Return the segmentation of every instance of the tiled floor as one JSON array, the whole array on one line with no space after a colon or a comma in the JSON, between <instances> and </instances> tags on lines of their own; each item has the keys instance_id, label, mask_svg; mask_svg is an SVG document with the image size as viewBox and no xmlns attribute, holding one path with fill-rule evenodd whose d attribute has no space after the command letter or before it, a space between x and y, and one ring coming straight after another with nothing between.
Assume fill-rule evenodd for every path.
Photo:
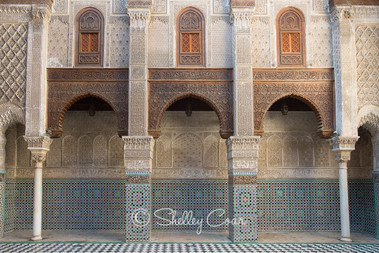
<instances>
[{"instance_id":1,"label":"tiled floor","mask_svg":"<svg viewBox=\"0 0 379 253\"><path fill-rule=\"evenodd\" d=\"M0 252L13 252L11 253L26 252L40 253L49 252L89 252L93 253L100 252L127 252L134 253L141 252L145 253L150 252L165 253L176 252L180 253L189 252L209 252L230 253L234 252L238 253L247 252L266 252L270 253L283 252L290 253L307 252L322 253L330 252L349 253L353 252L360 253L370 253L379 252L379 244L216 244L212 243L202 244L179 244L175 243L159 244L154 243L146 244L136 243L138 244L114 243L0 243Z\"/></svg>"}]
</instances>

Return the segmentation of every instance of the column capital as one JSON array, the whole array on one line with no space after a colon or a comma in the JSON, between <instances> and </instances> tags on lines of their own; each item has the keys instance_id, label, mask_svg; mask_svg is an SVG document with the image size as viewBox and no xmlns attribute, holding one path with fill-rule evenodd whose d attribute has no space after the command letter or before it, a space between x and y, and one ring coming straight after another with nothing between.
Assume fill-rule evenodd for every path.
<instances>
[{"instance_id":1,"label":"column capital","mask_svg":"<svg viewBox=\"0 0 379 253\"><path fill-rule=\"evenodd\" d=\"M153 153L154 141L153 137L149 136L123 136L122 139L124 143L124 165L127 173L132 172L146 172L151 173Z\"/></svg>"},{"instance_id":2,"label":"column capital","mask_svg":"<svg viewBox=\"0 0 379 253\"><path fill-rule=\"evenodd\" d=\"M353 150L355 150L355 145L359 138L360 137L347 137L337 136L332 138L331 142L332 146L332 151L335 152L335 159L338 163L342 163L346 162L350 160L350 155Z\"/></svg>"},{"instance_id":3,"label":"column capital","mask_svg":"<svg viewBox=\"0 0 379 253\"><path fill-rule=\"evenodd\" d=\"M33 151L37 151L41 150L48 151L50 150L50 146L53 140L48 136L42 136L36 137L24 136L24 138L28 145L28 149L33 152Z\"/></svg>"},{"instance_id":4,"label":"column capital","mask_svg":"<svg viewBox=\"0 0 379 253\"><path fill-rule=\"evenodd\" d=\"M42 164L46 159L47 152L50 150L50 146L52 142L51 138L47 136L37 137L30 137L24 136L24 138L28 145L28 150L32 151L31 152L31 160L33 164L35 164L36 168L42 168Z\"/></svg>"}]
</instances>

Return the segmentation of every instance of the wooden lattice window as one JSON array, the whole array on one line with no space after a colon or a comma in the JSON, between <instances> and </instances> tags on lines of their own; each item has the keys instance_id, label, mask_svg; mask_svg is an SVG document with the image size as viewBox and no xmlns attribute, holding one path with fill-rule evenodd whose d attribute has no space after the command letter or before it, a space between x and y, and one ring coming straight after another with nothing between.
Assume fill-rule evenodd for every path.
<instances>
[{"instance_id":1,"label":"wooden lattice window","mask_svg":"<svg viewBox=\"0 0 379 253\"><path fill-rule=\"evenodd\" d=\"M280 11L277 17L277 25L278 47L278 60L279 66L305 66L305 26L304 17L302 13L297 9L292 7L288 7Z\"/></svg>"},{"instance_id":2,"label":"wooden lattice window","mask_svg":"<svg viewBox=\"0 0 379 253\"><path fill-rule=\"evenodd\" d=\"M177 22L178 32L178 51L177 55L178 61L177 61L179 66L205 66L204 31L204 18L201 12L194 8L190 7L183 10L179 13Z\"/></svg>"},{"instance_id":3,"label":"wooden lattice window","mask_svg":"<svg viewBox=\"0 0 379 253\"><path fill-rule=\"evenodd\" d=\"M92 8L87 8L78 13L77 24L77 29L78 33L77 40L77 50L76 65L97 66L101 66L103 62L103 17L101 13L96 9Z\"/></svg>"}]
</instances>

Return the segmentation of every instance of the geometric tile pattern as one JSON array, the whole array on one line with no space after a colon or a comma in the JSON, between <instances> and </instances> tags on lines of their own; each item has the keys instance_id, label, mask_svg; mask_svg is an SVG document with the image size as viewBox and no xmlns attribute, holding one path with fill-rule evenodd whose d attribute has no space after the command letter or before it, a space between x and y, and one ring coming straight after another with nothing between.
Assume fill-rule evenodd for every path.
<instances>
[{"instance_id":1,"label":"geometric tile pattern","mask_svg":"<svg viewBox=\"0 0 379 253\"><path fill-rule=\"evenodd\" d=\"M337 181L330 181L326 182L320 181L311 181L307 182L301 181L288 182L278 181L264 181L259 183L257 194L258 204L258 222L260 231L333 231L340 230L340 221L339 186Z\"/></svg>"},{"instance_id":2,"label":"geometric tile pattern","mask_svg":"<svg viewBox=\"0 0 379 253\"><path fill-rule=\"evenodd\" d=\"M351 180L349 183L349 193L350 213L351 231L366 232L375 235L376 233L376 224L375 209L374 186L372 180L359 180L355 181Z\"/></svg>"},{"instance_id":3,"label":"geometric tile pattern","mask_svg":"<svg viewBox=\"0 0 379 253\"><path fill-rule=\"evenodd\" d=\"M234 200L229 202L229 218L230 220L234 219L235 223L230 224L229 235L230 239L234 242L242 242L247 241L252 242L257 241L258 237L257 209L257 200L256 196L257 188L257 184L245 185L239 185L235 184L233 185L229 185L229 199Z\"/></svg>"},{"instance_id":4,"label":"geometric tile pattern","mask_svg":"<svg viewBox=\"0 0 379 253\"><path fill-rule=\"evenodd\" d=\"M151 184L126 184L126 203L124 204L126 207L126 241L148 241L150 238L150 232L151 228L150 219L150 213L151 209L150 204L150 194Z\"/></svg>"},{"instance_id":5,"label":"geometric tile pattern","mask_svg":"<svg viewBox=\"0 0 379 253\"><path fill-rule=\"evenodd\" d=\"M5 182L3 181L1 181L2 179L0 174L0 238L4 235L3 234L4 224L3 226L4 218L4 207L5 203L4 200L5 186Z\"/></svg>"},{"instance_id":6,"label":"geometric tile pattern","mask_svg":"<svg viewBox=\"0 0 379 253\"><path fill-rule=\"evenodd\" d=\"M256 195L256 201L251 201L254 197L253 191L242 185L235 185L235 210L242 213L248 210L256 210L258 222L258 231L340 231L339 192L338 181L258 181ZM44 230L118 230L125 231L126 202L135 199L134 206L145 209L148 205L143 200L148 191L146 185L136 190L126 190L124 181L98 180L45 180L43 184L43 220L42 224ZM211 216L210 224L221 224L227 216L228 198L228 185L226 181L152 181L152 210L169 207L177 211L176 217L181 217L184 210L193 211L194 217L206 220L206 216L213 210L220 209L216 214ZM6 197L4 227L4 233L8 233L14 230L32 229L33 197L33 181L12 181L8 180L6 186ZM364 232L375 233L374 195L372 182L369 180L349 181L349 188L351 224L351 230ZM152 215L152 229L162 231L182 231L194 230L198 227L191 225L185 226L157 226L158 219ZM228 227L224 225L214 228L204 224L203 231L227 231ZM374 187L379 197L379 183ZM130 192L127 199L126 192ZM253 203L258 203L256 208ZM161 213L160 216L168 217Z\"/></svg>"},{"instance_id":7,"label":"geometric tile pattern","mask_svg":"<svg viewBox=\"0 0 379 253\"><path fill-rule=\"evenodd\" d=\"M227 192L227 181L201 181L197 180L179 181L156 180L152 182L152 210L158 215L153 215L153 230L162 231L184 231L197 230L199 225L181 224L176 225L161 219L163 218L172 220L173 214L177 220L182 217L192 217L199 221L203 220L202 231L227 231L227 225L223 224L227 216L228 197ZM206 221L209 214L209 222Z\"/></svg>"},{"instance_id":8,"label":"geometric tile pattern","mask_svg":"<svg viewBox=\"0 0 379 253\"><path fill-rule=\"evenodd\" d=\"M26 82L26 66L27 44L27 34L28 28L27 24L1 24L0 27L0 97L0 103L8 102L13 102L20 105L24 105Z\"/></svg>"},{"instance_id":9,"label":"geometric tile pattern","mask_svg":"<svg viewBox=\"0 0 379 253\"><path fill-rule=\"evenodd\" d=\"M374 196L375 212L376 230L376 238L379 238L379 181L377 181L378 178L377 173L373 173L374 181Z\"/></svg>"},{"instance_id":10,"label":"geometric tile pattern","mask_svg":"<svg viewBox=\"0 0 379 253\"><path fill-rule=\"evenodd\" d=\"M292 243L278 244L268 243L258 244L239 244L205 243L166 243L162 244L156 243L134 243L130 244L126 243L42 243L0 243L0 252L42 252L46 253L51 252L90 252L94 253L99 252L120 252L135 253L142 252L146 253L155 252L175 253L188 252L204 253L208 252L229 253L233 252L236 253L255 252L268 253L294 253L298 252L307 253L324 253L331 252L348 253L352 252L359 253L375 253L379 252L378 244L352 244L348 243L332 244L318 244L300 243L296 244Z\"/></svg>"},{"instance_id":11,"label":"geometric tile pattern","mask_svg":"<svg viewBox=\"0 0 379 253\"><path fill-rule=\"evenodd\" d=\"M43 215L42 228L46 230L125 230L125 181L119 181L74 180L70 181L57 181L47 180L43 182ZM32 229L33 202L33 181L25 181L9 182L8 180L6 191L6 209L5 232L10 232L14 230Z\"/></svg>"}]
</instances>

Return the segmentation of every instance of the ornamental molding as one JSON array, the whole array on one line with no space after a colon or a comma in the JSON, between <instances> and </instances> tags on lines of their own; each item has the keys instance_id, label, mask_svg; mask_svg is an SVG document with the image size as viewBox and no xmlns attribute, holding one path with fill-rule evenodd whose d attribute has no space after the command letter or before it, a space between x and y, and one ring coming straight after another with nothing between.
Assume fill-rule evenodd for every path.
<instances>
[{"instance_id":1,"label":"ornamental molding","mask_svg":"<svg viewBox=\"0 0 379 253\"><path fill-rule=\"evenodd\" d=\"M334 69L332 68L308 69L310 68L299 69L293 70L295 69L263 69L253 68L253 78L254 82L258 82L287 81L334 81Z\"/></svg>"},{"instance_id":2,"label":"ornamental molding","mask_svg":"<svg viewBox=\"0 0 379 253\"><path fill-rule=\"evenodd\" d=\"M230 174L228 178L229 185L252 185L257 184L257 175L236 175Z\"/></svg>"},{"instance_id":3,"label":"ornamental molding","mask_svg":"<svg viewBox=\"0 0 379 253\"><path fill-rule=\"evenodd\" d=\"M24 112L23 109L18 106L11 103L0 104L0 130L1 130L5 131L6 129L14 124L18 123L25 124Z\"/></svg>"},{"instance_id":4,"label":"ornamental molding","mask_svg":"<svg viewBox=\"0 0 379 253\"><path fill-rule=\"evenodd\" d=\"M153 137L149 136L137 136L139 137L131 136L123 136L122 139L124 143L124 150L150 150L152 149L154 144L154 140Z\"/></svg>"},{"instance_id":5,"label":"ornamental molding","mask_svg":"<svg viewBox=\"0 0 379 253\"><path fill-rule=\"evenodd\" d=\"M150 175L126 175L126 184L151 184Z\"/></svg>"},{"instance_id":6,"label":"ornamental molding","mask_svg":"<svg viewBox=\"0 0 379 253\"><path fill-rule=\"evenodd\" d=\"M353 6L352 9L351 14L352 12L352 17L355 19L368 19L368 18L377 20L379 16L379 6Z\"/></svg>"},{"instance_id":7,"label":"ornamental molding","mask_svg":"<svg viewBox=\"0 0 379 253\"><path fill-rule=\"evenodd\" d=\"M24 138L28 145L28 149L33 152L34 151L38 151L36 152L43 151L48 151L50 150L50 146L52 142L52 140L49 136L35 137L24 136Z\"/></svg>"},{"instance_id":8,"label":"ornamental molding","mask_svg":"<svg viewBox=\"0 0 379 253\"><path fill-rule=\"evenodd\" d=\"M233 151L241 151L245 150L258 149L259 147L260 136L242 137L235 136L231 136L227 141L228 152Z\"/></svg>"},{"instance_id":9,"label":"ornamental molding","mask_svg":"<svg viewBox=\"0 0 379 253\"><path fill-rule=\"evenodd\" d=\"M119 81L128 82L129 78L129 69L106 69L100 68L102 69L94 68L88 69L84 68L76 69L49 68L47 72L47 78L48 82L79 82L83 81L92 82L97 81L95 82L104 81Z\"/></svg>"},{"instance_id":10,"label":"ornamental molding","mask_svg":"<svg viewBox=\"0 0 379 253\"><path fill-rule=\"evenodd\" d=\"M371 134L373 137L379 130L379 116L371 112L370 113L364 116L360 119L358 127L362 127L361 126L367 129Z\"/></svg>"},{"instance_id":11,"label":"ornamental molding","mask_svg":"<svg viewBox=\"0 0 379 253\"><path fill-rule=\"evenodd\" d=\"M237 25L235 26L244 27L250 27L252 22L253 14L254 9L240 9L232 8L232 10L230 16L230 23Z\"/></svg>"},{"instance_id":12,"label":"ornamental molding","mask_svg":"<svg viewBox=\"0 0 379 253\"><path fill-rule=\"evenodd\" d=\"M149 82L153 82L157 81L162 82L162 81L167 82L182 82L184 81L186 82L213 81L211 82L220 81L224 82L227 81L233 82L233 69L190 69L175 69L157 68L149 69Z\"/></svg>"},{"instance_id":13,"label":"ornamental molding","mask_svg":"<svg viewBox=\"0 0 379 253\"><path fill-rule=\"evenodd\" d=\"M150 10L148 9L128 9L127 14L128 12L130 23L130 28L135 29L142 29L146 28L146 26L150 18Z\"/></svg>"},{"instance_id":14,"label":"ornamental molding","mask_svg":"<svg viewBox=\"0 0 379 253\"><path fill-rule=\"evenodd\" d=\"M0 14L26 14L31 12L32 8L29 4L29 6L20 6L0 5Z\"/></svg>"},{"instance_id":15,"label":"ornamental molding","mask_svg":"<svg viewBox=\"0 0 379 253\"><path fill-rule=\"evenodd\" d=\"M355 150L355 145L359 138L360 137L347 137L337 136L332 138L331 143L332 147L332 151L336 152L343 151L347 151L351 152L351 151Z\"/></svg>"},{"instance_id":16,"label":"ornamental molding","mask_svg":"<svg viewBox=\"0 0 379 253\"><path fill-rule=\"evenodd\" d=\"M127 6L128 10L130 8L150 8L151 4L151 0L128 0L127 2Z\"/></svg>"},{"instance_id":17,"label":"ornamental molding","mask_svg":"<svg viewBox=\"0 0 379 253\"><path fill-rule=\"evenodd\" d=\"M47 7L33 7L32 10L32 20L45 20L50 21L50 20L52 13L51 9Z\"/></svg>"}]
</instances>

